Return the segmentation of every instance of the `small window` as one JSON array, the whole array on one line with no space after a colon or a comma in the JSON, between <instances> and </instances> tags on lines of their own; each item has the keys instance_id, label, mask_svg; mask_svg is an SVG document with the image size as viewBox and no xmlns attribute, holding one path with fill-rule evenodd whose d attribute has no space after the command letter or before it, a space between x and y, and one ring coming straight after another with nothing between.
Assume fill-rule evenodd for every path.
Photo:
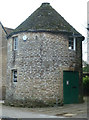
<instances>
[{"instance_id":1,"label":"small window","mask_svg":"<svg viewBox=\"0 0 89 120\"><path fill-rule=\"evenodd\" d=\"M17 82L17 70L13 70L13 82Z\"/></svg>"},{"instance_id":2,"label":"small window","mask_svg":"<svg viewBox=\"0 0 89 120\"><path fill-rule=\"evenodd\" d=\"M18 49L18 37L14 37L13 40L13 49L16 50Z\"/></svg>"},{"instance_id":3,"label":"small window","mask_svg":"<svg viewBox=\"0 0 89 120\"><path fill-rule=\"evenodd\" d=\"M71 38L73 37L69 38L69 49L74 50L77 48L74 46L76 46L76 42L75 38Z\"/></svg>"}]
</instances>

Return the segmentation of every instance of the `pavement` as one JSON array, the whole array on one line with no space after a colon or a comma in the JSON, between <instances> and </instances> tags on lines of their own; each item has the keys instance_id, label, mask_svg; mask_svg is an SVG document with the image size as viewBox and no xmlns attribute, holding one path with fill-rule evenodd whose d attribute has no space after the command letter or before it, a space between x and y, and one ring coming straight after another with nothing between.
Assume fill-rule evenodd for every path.
<instances>
[{"instance_id":1,"label":"pavement","mask_svg":"<svg viewBox=\"0 0 89 120\"><path fill-rule=\"evenodd\" d=\"M16 107L6 106L2 104L3 102L2 100L0 103L0 118L87 118L87 107L88 109L87 102L87 98L84 98L85 102L80 104L67 104L63 106L57 107L58 106L53 107L37 108L26 108Z\"/></svg>"}]
</instances>

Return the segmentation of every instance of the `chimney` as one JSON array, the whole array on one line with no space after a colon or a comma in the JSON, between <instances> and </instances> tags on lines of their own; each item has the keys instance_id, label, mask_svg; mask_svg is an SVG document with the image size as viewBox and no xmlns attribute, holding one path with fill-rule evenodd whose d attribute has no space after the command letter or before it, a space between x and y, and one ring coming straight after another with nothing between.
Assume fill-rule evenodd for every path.
<instances>
[{"instance_id":1,"label":"chimney","mask_svg":"<svg viewBox=\"0 0 89 120\"><path fill-rule=\"evenodd\" d=\"M43 7L48 6L50 6L50 3L46 2L44 4L43 2L41 6Z\"/></svg>"}]
</instances>

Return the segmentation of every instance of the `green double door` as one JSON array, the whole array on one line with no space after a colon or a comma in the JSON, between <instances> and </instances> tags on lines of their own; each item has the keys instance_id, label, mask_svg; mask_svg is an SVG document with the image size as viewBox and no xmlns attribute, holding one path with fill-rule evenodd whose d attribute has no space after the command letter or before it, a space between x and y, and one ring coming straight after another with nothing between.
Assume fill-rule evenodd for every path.
<instances>
[{"instance_id":1,"label":"green double door","mask_svg":"<svg viewBox=\"0 0 89 120\"><path fill-rule=\"evenodd\" d=\"M63 90L64 104L78 103L79 89L79 73L75 71L64 71L63 74Z\"/></svg>"}]
</instances>

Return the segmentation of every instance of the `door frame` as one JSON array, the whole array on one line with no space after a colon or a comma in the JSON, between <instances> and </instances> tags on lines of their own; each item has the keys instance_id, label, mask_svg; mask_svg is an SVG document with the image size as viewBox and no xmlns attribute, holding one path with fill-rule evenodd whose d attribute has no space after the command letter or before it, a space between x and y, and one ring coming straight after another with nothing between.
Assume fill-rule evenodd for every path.
<instances>
[{"instance_id":1,"label":"door frame","mask_svg":"<svg viewBox=\"0 0 89 120\"><path fill-rule=\"evenodd\" d=\"M63 83L63 71L75 71L79 72L80 75L80 72L74 69L76 68L73 67L61 66L59 68L60 74L59 74L61 81L62 82L58 84L62 84L61 85L59 89L60 90L62 94L60 94L60 97L62 101L64 98Z\"/></svg>"},{"instance_id":2,"label":"door frame","mask_svg":"<svg viewBox=\"0 0 89 120\"><path fill-rule=\"evenodd\" d=\"M63 71L63 101L64 101L64 104L73 104L73 103L78 103L79 102L79 71L65 70ZM71 82L68 83L72 83L69 85L69 87L67 87L65 86L65 82L67 80L66 78L64 79L64 71L66 73L68 72L68 74L65 75L67 75L70 74L73 75L75 77L77 75L77 78L76 79L77 81L76 81L77 83L74 82L75 79L73 79L73 81L71 81L72 79L68 76L69 81L71 81ZM74 89L72 88L72 86L77 86L77 88L76 91L74 93L76 93L76 95L75 98L77 99L73 100L73 97L71 95L73 95L73 94L71 94L73 92ZM68 95L67 96L65 95L65 91L64 90L68 91L68 90L72 92L69 92L70 94L69 100L68 100L69 102L64 101L64 99L68 98ZM65 87L67 88L65 89ZM72 73L72 74L71 73ZM74 82L74 83L73 82ZM77 92L77 93L76 92ZM65 96L66 96L66 97Z\"/></svg>"}]
</instances>

